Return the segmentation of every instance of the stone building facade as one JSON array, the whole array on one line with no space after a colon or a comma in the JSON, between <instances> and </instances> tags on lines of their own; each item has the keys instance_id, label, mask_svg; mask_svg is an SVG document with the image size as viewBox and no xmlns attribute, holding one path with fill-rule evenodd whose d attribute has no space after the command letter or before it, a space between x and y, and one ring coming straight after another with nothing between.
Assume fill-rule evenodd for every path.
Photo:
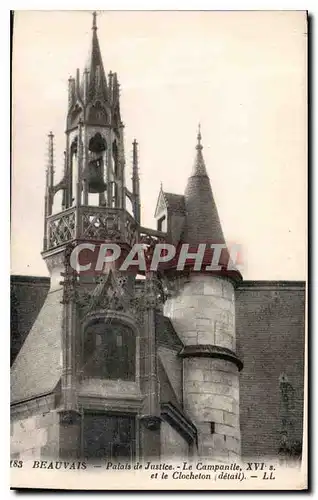
<instances>
[{"instance_id":1,"label":"stone building facade","mask_svg":"<svg viewBox=\"0 0 318 500\"><path fill-rule=\"evenodd\" d=\"M117 73L105 73L98 41L96 19L94 14L90 65L69 81L64 175L59 183L54 180L54 137L49 134L49 161L46 179L43 254L51 278L12 276L11 297L12 310L11 361L11 453L14 458L64 457L90 459L155 459L195 457L231 461L244 457L289 455L300 456L302 437L305 324L305 284L301 282L245 282L237 269L228 267L229 257L203 156L200 130L197 139L194 164L183 195L167 193L160 189L155 214L157 229L142 227L137 141L133 143L132 188L128 188L125 181L125 153ZM206 271L211 255L203 257L206 272L198 271L191 258L182 271L172 261L155 272L147 267L141 280L135 270L120 270L117 263L107 264L101 273L75 272L70 260L73 250L81 243L96 245L90 255L97 261L99 250L105 242L117 244L125 257L136 242L145 246L149 256L157 243L189 246L189 252L197 253L201 244L223 244L220 271ZM54 196L62 190L62 205L57 212L53 212ZM82 251L81 266L87 263L88 254ZM126 208L126 199L131 201L132 215Z\"/></svg>"}]
</instances>

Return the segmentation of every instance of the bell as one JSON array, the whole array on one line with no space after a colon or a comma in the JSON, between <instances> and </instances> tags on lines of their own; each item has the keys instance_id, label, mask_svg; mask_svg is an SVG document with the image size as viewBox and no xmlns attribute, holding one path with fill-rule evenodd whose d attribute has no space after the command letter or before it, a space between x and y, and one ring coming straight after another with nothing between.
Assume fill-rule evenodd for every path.
<instances>
[{"instance_id":1,"label":"bell","mask_svg":"<svg viewBox=\"0 0 318 500\"><path fill-rule=\"evenodd\" d=\"M98 157L98 159L90 161L88 165L87 173L85 177L86 177L88 184L88 189L89 193L101 193L105 191L107 186L103 179L102 170L102 159Z\"/></svg>"}]
</instances>

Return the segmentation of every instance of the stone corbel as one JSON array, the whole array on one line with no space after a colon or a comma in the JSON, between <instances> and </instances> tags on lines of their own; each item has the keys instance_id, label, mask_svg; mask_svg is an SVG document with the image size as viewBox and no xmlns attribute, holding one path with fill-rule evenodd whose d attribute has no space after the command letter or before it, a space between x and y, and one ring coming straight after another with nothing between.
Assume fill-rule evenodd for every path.
<instances>
[{"instance_id":1,"label":"stone corbel","mask_svg":"<svg viewBox=\"0 0 318 500\"><path fill-rule=\"evenodd\" d=\"M144 415L140 417L140 421L146 428L146 429L154 431L159 429L161 424L161 417L153 415Z\"/></svg>"},{"instance_id":2,"label":"stone corbel","mask_svg":"<svg viewBox=\"0 0 318 500\"><path fill-rule=\"evenodd\" d=\"M74 409L61 409L60 411L59 409L60 422L64 425L72 425L77 424L80 422L81 418L81 414L78 410Z\"/></svg>"}]
</instances>

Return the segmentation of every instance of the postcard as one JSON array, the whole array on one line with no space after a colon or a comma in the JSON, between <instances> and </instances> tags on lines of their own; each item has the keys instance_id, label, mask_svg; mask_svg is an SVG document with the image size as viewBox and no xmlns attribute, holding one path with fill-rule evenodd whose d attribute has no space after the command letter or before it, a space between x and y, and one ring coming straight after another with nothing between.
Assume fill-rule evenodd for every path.
<instances>
[{"instance_id":1,"label":"postcard","mask_svg":"<svg viewBox=\"0 0 318 500\"><path fill-rule=\"evenodd\" d=\"M13 16L12 98L11 387L11 487L78 490L307 490L307 185L307 12L301 11L14 11Z\"/></svg>"}]
</instances>

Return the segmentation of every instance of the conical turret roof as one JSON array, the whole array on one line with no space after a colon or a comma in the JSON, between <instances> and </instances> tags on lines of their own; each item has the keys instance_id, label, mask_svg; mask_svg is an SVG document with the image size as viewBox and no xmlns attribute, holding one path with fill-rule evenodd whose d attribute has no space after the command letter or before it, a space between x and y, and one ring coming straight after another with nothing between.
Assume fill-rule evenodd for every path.
<instances>
[{"instance_id":1,"label":"conical turret roof","mask_svg":"<svg viewBox=\"0 0 318 500\"><path fill-rule=\"evenodd\" d=\"M200 243L206 243L210 244L215 243L224 244L225 241L217 209L213 195L202 152L203 148L201 141L201 132L199 127L197 139L196 154L193 170L191 175L188 180L185 192L186 223L183 238L183 242L192 245L197 245Z\"/></svg>"}]
</instances>

